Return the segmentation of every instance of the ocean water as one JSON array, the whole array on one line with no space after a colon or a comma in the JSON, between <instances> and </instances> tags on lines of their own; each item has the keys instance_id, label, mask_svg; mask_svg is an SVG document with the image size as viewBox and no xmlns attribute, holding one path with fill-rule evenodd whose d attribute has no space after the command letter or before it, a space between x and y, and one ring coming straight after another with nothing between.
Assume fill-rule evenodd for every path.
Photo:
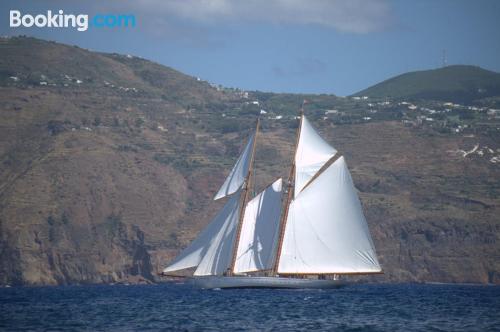
<instances>
[{"instance_id":1,"label":"ocean water","mask_svg":"<svg viewBox=\"0 0 500 332\"><path fill-rule=\"evenodd\" d=\"M27 330L54 331L227 331L401 331L500 331L500 286L438 285L417 285L413 284L391 285L354 285L335 290L199 290L186 285L168 283L156 285L142 285L39 287L0 288L0 331L23 331Z\"/></svg>"}]
</instances>

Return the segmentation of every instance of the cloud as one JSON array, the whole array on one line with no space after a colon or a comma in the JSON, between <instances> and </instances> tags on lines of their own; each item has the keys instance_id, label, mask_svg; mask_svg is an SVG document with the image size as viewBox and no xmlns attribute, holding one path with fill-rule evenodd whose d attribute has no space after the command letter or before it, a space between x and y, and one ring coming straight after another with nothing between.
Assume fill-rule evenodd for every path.
<instances>
[{"instance_id":1,"label":"cloud","mask_svg":"<svg viewBox=\"0 0 500 332\"><path fill-rule=\"evenodd\" d=\"M137 11L150 15L154 18L167 19L172 17L204 24L214 24L222 22L258 22L280 24L309 25L317 25L343 32L362 34L381 30L386 28L391 19L391 8L386 0L246 0L135 0L119 2L121 9L125 6Z\"/></svg>"},{"instance_id":2,"label":"cloud","mask_svg":"<svg viewBox=\"0 0 500 332\"><path fill-rule=\"evenodd\" d=\"M319 59L313 58L299 58L293 65L286 67L278 65L273 66L272 70L275 76L282 78L311 76L326 72L327 64Z\"/></svg>"}]
</instances>

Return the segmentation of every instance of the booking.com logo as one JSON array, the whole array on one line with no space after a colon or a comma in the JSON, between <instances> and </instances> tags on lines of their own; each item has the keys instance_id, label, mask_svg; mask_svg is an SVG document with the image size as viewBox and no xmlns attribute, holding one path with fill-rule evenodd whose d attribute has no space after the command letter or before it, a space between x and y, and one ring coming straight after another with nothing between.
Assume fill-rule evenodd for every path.
<instances>
[{"instance_id":1,"label":"booking.com logo","mask_svg":"<svg viewBox=\"0 0 500 332\"><path fill-rule=\"evenodd\" d=\"M79 32L87 31L89 27L105 28L122 27L135 27L136 23L135 16L130 14L95 14L89 21L89 15L85 14L80 14L76 15L72 14L65 14L62 9L55 13L48 9L47 14L39 14L35 15L27 14L22 15L19 10L10 10L10 27L34 27L43 28L47 27L52 28L76 28Z\"/></svg>"}]
</instances>

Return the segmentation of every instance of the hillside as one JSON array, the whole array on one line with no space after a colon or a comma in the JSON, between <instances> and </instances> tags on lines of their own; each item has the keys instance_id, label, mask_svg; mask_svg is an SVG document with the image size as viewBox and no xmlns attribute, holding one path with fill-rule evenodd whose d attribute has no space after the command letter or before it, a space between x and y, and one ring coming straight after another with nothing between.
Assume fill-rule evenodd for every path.
<instances>
[{"instance_id":1,"label":"hillside","mask_svg":"<svg viewBox=\"0 0 500 332\"><path fill-rule=\"evenodd\" d=\"M500 95L500 74L495 72L489 71L475 66L453 65L442 68L431 70L419 71L406 73L389 79L359 92L354 95L359 96L364 96L384 98L429 99L458 102L470 103L475 100Z\"/></svg>"},{"instance_id":2,"label":"hillside","mask_svg":"<svg viewBox=\"0 0 500 332\"><path fill-rule=\"evenodd\" d=\"M261 189L277 176L287 174L293 146L296 109L307 98L306 113L316 127L346 158L361 198L385 275L376 277L376 281L408 282L412 281L500 283L500 142L500 121L486 99L472 109L460 105L446 106L419 101L418 109L409 111L406 105L374 99L358 100L327 95L298 95L248 92L218 87L168 68L134 56L98 53L71 46L24 37L0 38L0 213L0 284L23 285L118 282L150 282L156 280L156 273L205 226L222 203L211 201L260 113L263 120L256 157L256 185Z\"/></svg>"}]
</instances>

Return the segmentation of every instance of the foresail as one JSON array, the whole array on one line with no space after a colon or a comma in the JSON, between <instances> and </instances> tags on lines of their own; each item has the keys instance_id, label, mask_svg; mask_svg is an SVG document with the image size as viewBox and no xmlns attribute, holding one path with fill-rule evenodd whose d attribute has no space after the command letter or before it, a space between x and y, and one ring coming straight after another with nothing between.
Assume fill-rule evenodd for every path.
<instances>
[{"instance_id":1,"label":"foresail","mask_svg":"<svg viewBox=\"0 0 500 332\"><path fill-rule=\"evenodd\" d=\"M300 136L297 144L297 148L295 158L295 192L294 197L296 197L308 182L325 163L337 153L337 150L330 146L327 142L322 139L304 115L302 119L300 131Z\"/></svg>"},{"instance_id":2,"label":"foresail","mask_svg":"<svg viewBox=\"0 0 500 332\"><path fill-rule=\"evenodd\" d=\"M244 182L249 170L251 162L252 149L254 144L254 139L255 135L252 134L248 142L239 158L223 184L213 199L216 200L228 196L239 190Z\"/></svg>"},{"instance_id":3,"label":"foresail","mask_svg":"<svg viewBox=\"0 0 500 332\"><path fill-rule=\"evenodd\" d=\"M195 276L210 275L221 275L230 267L233 251L235 239L235 235L240 213L241 205L240 201L241 195L241 191L238 191L237 194L233 195L226 204L221 214L221 225L210 241L198 266L194 273Z\"/></svg>"},{"instance_id":4,"label":"foresail","mask_svg":"<svg viewBox=\"0 0 500 332\"><path fill-rule=\"evenodd\" d=\"M233 273L239 273L263 270L267 270L272 268L276 249L281 210L282 180L281 177L250 201L246 206L237 253L234 269Z\"/></svg>"},{"instance_id":5,"label":"foresail","mask_svg":"<svg viewBox=\"0 0 500 332\"><path fill-rule=\"evenodd\" d=\"M218 261L214 263L220 266L217 271L227 268L226 261L230 260L233 238L227 243L223 243L227 237L234 237L234 230L238 220L240 200L240 194L232 196L222 209L210 223L198 236L193 242L178 255L171 264L162 271L166 273L181 270L198 266L207 259L207 255L211 257L215 256ZM203 269L207 269L207 263L205 261ZM229 251L226 244L230 244ZM209 271L211 266L208 266Z\"/></svg>"},{"instance_id":6,"label":"foresail","mask_svg":"<svg viewBox=\"0 0 500 332\"><path fill-rule=\"evenodd\" d=\"M303 190L290 204L278 268L278 273L312 273L372 273L381 271L366 221L349 172L343 157L340 157Z\"/></svg>"}]
</instances>

